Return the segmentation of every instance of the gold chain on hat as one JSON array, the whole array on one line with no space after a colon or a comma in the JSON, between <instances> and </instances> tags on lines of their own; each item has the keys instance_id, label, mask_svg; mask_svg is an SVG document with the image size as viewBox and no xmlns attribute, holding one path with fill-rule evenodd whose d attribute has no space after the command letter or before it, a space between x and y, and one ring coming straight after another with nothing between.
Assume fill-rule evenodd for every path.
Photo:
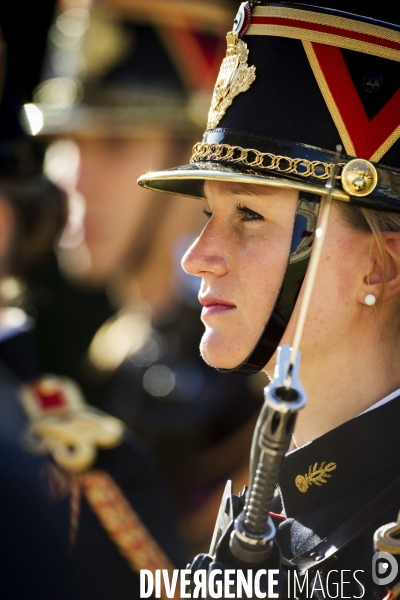
<instances>
[{"instance_id":1,"label":"gold chain on hat","mask_svg":"<svg viewBox=\"0 0 400 600\"><path fill-rule=\"evenodd\" d=\"M231 146L227 144L207 143L197 143L193 149L193 154L190 161L191 164L198 162L211 160L218 160L233 163L241 163L246 166L266 170L272 170L281 173L292 174L304 177L313 177L320 180L328 180L335 164L327 163L320 161L312 161L302 158L293 158L277 155L270 153L264 153L254 149L245 149L239 146ZM339 163L338 167L343 167L345 163ZM340 180L340 174L335 177Z\"/></svg>"}]
</instances>

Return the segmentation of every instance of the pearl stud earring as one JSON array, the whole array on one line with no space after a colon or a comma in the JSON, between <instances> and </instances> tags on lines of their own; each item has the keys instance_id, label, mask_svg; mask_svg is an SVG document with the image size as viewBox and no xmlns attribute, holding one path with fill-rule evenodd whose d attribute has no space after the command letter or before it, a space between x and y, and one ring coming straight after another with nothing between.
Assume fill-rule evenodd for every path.
<instances>
[{"instance_id":1,"label":"pearl stud earring","mask_svg":"<svg viewBox=\"0 0 400 600\"><path fill-rule=\"evenodd\" d=\"M376 300L376 299L375 295L371 294L367 294L365 297L365 304L369 306L373 306L375 304Z\"/></svg>"}]
</instances>

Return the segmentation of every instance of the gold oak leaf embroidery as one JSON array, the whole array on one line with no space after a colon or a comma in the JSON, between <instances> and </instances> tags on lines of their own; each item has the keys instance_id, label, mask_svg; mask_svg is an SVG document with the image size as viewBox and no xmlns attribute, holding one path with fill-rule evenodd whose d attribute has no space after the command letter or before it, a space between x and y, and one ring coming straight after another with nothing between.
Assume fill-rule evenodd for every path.
<instances>
[{"instance_id":1,"label":"gold oak leaf embroidery","mask_svg":"<svg viewBox=\"0 0 400 600\"><path fill-rule=\"evenodd\" d=\"M298 475L295 480L296 486L300 492L304 493L308 491L309 487L313 484L321 486L327 482L327 479L331 477L331 472L335 470L337 466L335 462L331 462L327 464L325 460L318 468L318 462L315 463L314 466L310 465L307 474L303 475Z\"/></svg>"},{"instance_id":2,"label":"gold oak leaf embroidery","mask_svg":"<svg viewBox=\"0 0 400 600\"><path fill-rule=\"evenodd\" d=\"M249 67L247 63L247 59L249 51L246 43L238 39L238 35L230 31L227 35L228 48L226 56L222 63L215 87L211 105L208 117L207 129L211 129L216 127L237 95L248 90L256 78L256 66Z\"/></svg>"}]
</instances>

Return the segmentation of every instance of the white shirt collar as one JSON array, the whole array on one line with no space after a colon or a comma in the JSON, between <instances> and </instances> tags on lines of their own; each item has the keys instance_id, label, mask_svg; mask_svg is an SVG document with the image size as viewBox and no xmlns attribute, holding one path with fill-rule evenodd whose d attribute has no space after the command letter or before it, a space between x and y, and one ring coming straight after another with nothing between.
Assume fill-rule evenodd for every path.
<instances>
[{"instance_id":1,"label":"white shirt collar","mask_svg":"<svg viewBox=\"0 0 400 600\"><path fill-rule=\"evenodd\" d=\"M400 395L400 389L398 389L384 398L374 404L370 407L365 410L361 413L359 414L365 414L365 413L375 409L385 404L394 399Z\"/></svg>"}]
</instances>

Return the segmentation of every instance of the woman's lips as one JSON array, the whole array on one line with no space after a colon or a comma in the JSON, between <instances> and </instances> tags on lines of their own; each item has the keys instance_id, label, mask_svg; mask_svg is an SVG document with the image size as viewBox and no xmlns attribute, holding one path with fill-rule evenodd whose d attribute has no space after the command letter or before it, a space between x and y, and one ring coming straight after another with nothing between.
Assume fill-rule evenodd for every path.
<instances>
[{"instance_id":1,"label":"woman's lips","mask_svg":"<svg viewBox=\"0 0 400 600\"><path fill-rule=\"evenodd\" d=\"M208 297L199 298L199 300L203 306L202 317L218 314L229 311L236 308L235 305L226 301L214 298Z\"/></svg>"}]
</instances>

